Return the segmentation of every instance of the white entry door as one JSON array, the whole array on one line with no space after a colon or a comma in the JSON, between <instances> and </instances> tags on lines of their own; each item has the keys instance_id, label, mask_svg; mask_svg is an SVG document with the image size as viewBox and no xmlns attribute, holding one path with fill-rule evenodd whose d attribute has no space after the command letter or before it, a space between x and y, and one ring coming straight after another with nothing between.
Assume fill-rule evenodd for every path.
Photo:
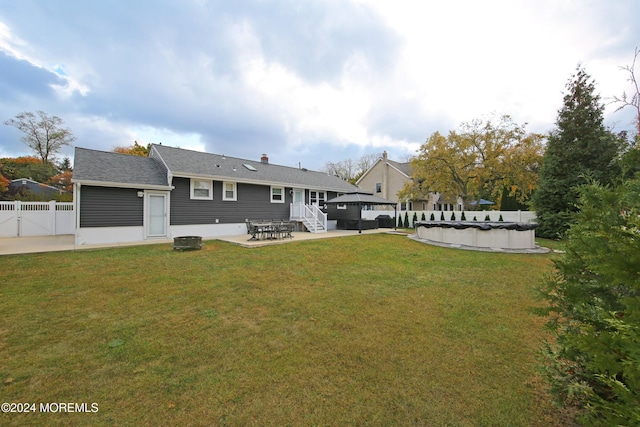
<instances>
[{"instance_id":1,"label":"white entry door","mask_svg":"<svg viewBox=\"0 0 640 427\"><path fill-rule=\"evenodd\" d=\"M167 195L161 194L147 193L147 214L146 219L147 237L166 237L167 233Z\"/></svg>"},{"instance_id":2,"label":"white entry door","mask_svg":"<svg viewBox=\"0 0 640 427\"><path fill-rule=\"evenodd\" d=\"M304 199L305 189L295 189L294 187L293 192L292 208L291 217L294 218L299 218L303 216Z\"/></svg>"}]
</instances>

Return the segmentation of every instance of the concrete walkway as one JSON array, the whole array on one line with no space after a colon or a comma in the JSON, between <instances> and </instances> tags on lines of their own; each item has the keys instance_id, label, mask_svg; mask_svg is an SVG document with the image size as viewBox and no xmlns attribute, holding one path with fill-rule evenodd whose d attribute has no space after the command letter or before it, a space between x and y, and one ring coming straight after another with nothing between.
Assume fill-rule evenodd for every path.
<instances>
[{"instance_id":1,"label":"concrete walkway","mask_svg":"<svg viewBox=\"0 0 640 427\"><path fill-rule=\"evenodd\" d=\"M153 240L142 242L93 245L75 245L75 235L59 235L55 236L18 237L0 238L0 255L24 254L61 251L68 251L141 245L148 244L165 244L169 245L173 243L173 239ZM257 247L323 238L331 238L358 235L358 230L334 230L324 233L294 232L292 239L266 240L250 241L248 234L229 236L223 236L213 240L225 241L247 247ZM362 234L393 232L389 229L378 229L376 230L363 230Z\"/></svg>"}]
</instances>

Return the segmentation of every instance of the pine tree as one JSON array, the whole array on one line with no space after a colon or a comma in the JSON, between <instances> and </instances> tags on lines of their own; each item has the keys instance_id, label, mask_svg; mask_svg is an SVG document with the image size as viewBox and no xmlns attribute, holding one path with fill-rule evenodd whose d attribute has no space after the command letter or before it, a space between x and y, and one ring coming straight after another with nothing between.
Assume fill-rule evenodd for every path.
<instances>
[{"instance_id":1,"label":"pine tree","mask_svg":"<svg viewBox=\"0 0 640 427\"><path fill-rule=\"evenodd\" d=\"M595 83L580 65L568 84L563 106L559 111L555 129L549 136L546 150L540 171L539 187L532 198L539 224L537 233L540 237L559 238L568 228L578 200L577 187L585 183L587 177L603 184L609 183L614 172L612 168L618 149L616 137L603 126L604 107L600 101L600 96L595 93Z\"/></svg>"},{"instance_id":2,"label":"pine tree","mask_svg":"<svg viewBox=\"0 0 640 427\"><path fill-rule=\"evenodd\" d=\"M544 371L553 395L562 403L586 409L584 425L605 426L638 425L640 418L640 354L638 345L640 339L640 241L637 236L640 225L640 176L616 186L589 185L580 188L580 209L569 229L564 256L555 260L556 274L548 276L537 289L549 305L538 310L540 314L548 316L547 326L555 338L544 346L544 352L547 356Z\"/></svg>"}]
</instances>

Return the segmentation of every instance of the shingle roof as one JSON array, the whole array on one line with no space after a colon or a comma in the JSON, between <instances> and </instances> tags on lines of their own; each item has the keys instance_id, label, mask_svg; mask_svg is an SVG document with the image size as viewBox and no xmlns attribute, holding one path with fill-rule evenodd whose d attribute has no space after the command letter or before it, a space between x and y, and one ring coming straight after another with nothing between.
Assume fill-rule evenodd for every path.
<instances>
[{"instance_id":1,"label":"shingle roof","mask_svg":"<svg viewBox=\"0 0 640 427\"><path fill-rule=\"evenodd\" d=\"M345 192L354 191L357 187L340 178L326 173L262 162L209 153L200 152L154 144L151 151L151 157L160 157L174 176L183 176L210 177L214 179L228 180L238 182L257 182L275 185L296 186L311 189Z\"/></svg>"},{"instance_id":2,"label":"shingle roof","mask_svg":"<svg viewBox=\"0 0 640 427\"><path fill-rule=\"evenodd\" d=\"M397 169L401 172L408 176L411 176L410 162L400 163L395 161L389 160L387 160L387 164L388 163Z\"/></svg>"},{"instance_id":3,"label":"shingle roof","mask_svg":"<svg viewBox=\"0 0 640 427\"><path fill-rule=\"evenodd\" d=\"M99 182L136 186L168 186L167 175L156 160L145 157L121 154L113 152L107 152L75 147L73 178L73 182Z\"/></svg>"}]
</instances>

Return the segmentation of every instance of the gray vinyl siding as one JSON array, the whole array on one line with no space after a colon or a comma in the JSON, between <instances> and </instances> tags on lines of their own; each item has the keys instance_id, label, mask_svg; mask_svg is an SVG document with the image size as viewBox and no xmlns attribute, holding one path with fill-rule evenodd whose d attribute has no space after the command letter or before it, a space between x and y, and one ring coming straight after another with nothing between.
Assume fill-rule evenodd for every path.
<instances>
[{"instance_id":1,"label":"gray vinyl siding","mask_svg":"<svg viewBox=\"0 0 640 427\"><path fill-rule=\"evenodd\" d=\"M139 226L143 226L144 199L137 196L138 190L134 189L88 186L81 186L80 195L80 227L106 227Z\"/></svg>"},{"instance_id":2,"label":"gray vinyl siding","mask_svg":"<svg viewBox=\"0 0 640 427\"><path fill-rule=\"evenodd\" d=\"M289 192L289 188L285 188L285 203L271 203L271 187L267 185L260 185L237 183L237 201L222 201L222 181L213 181L213 200L191 200L190 195L190 179L175 177L173 181L174 189L171 193L170 224L175 225L208 224L215 224L217 219L219 224L245 222L246 219L289 219L291 196Z\"/></svg>"}]
</instances>

